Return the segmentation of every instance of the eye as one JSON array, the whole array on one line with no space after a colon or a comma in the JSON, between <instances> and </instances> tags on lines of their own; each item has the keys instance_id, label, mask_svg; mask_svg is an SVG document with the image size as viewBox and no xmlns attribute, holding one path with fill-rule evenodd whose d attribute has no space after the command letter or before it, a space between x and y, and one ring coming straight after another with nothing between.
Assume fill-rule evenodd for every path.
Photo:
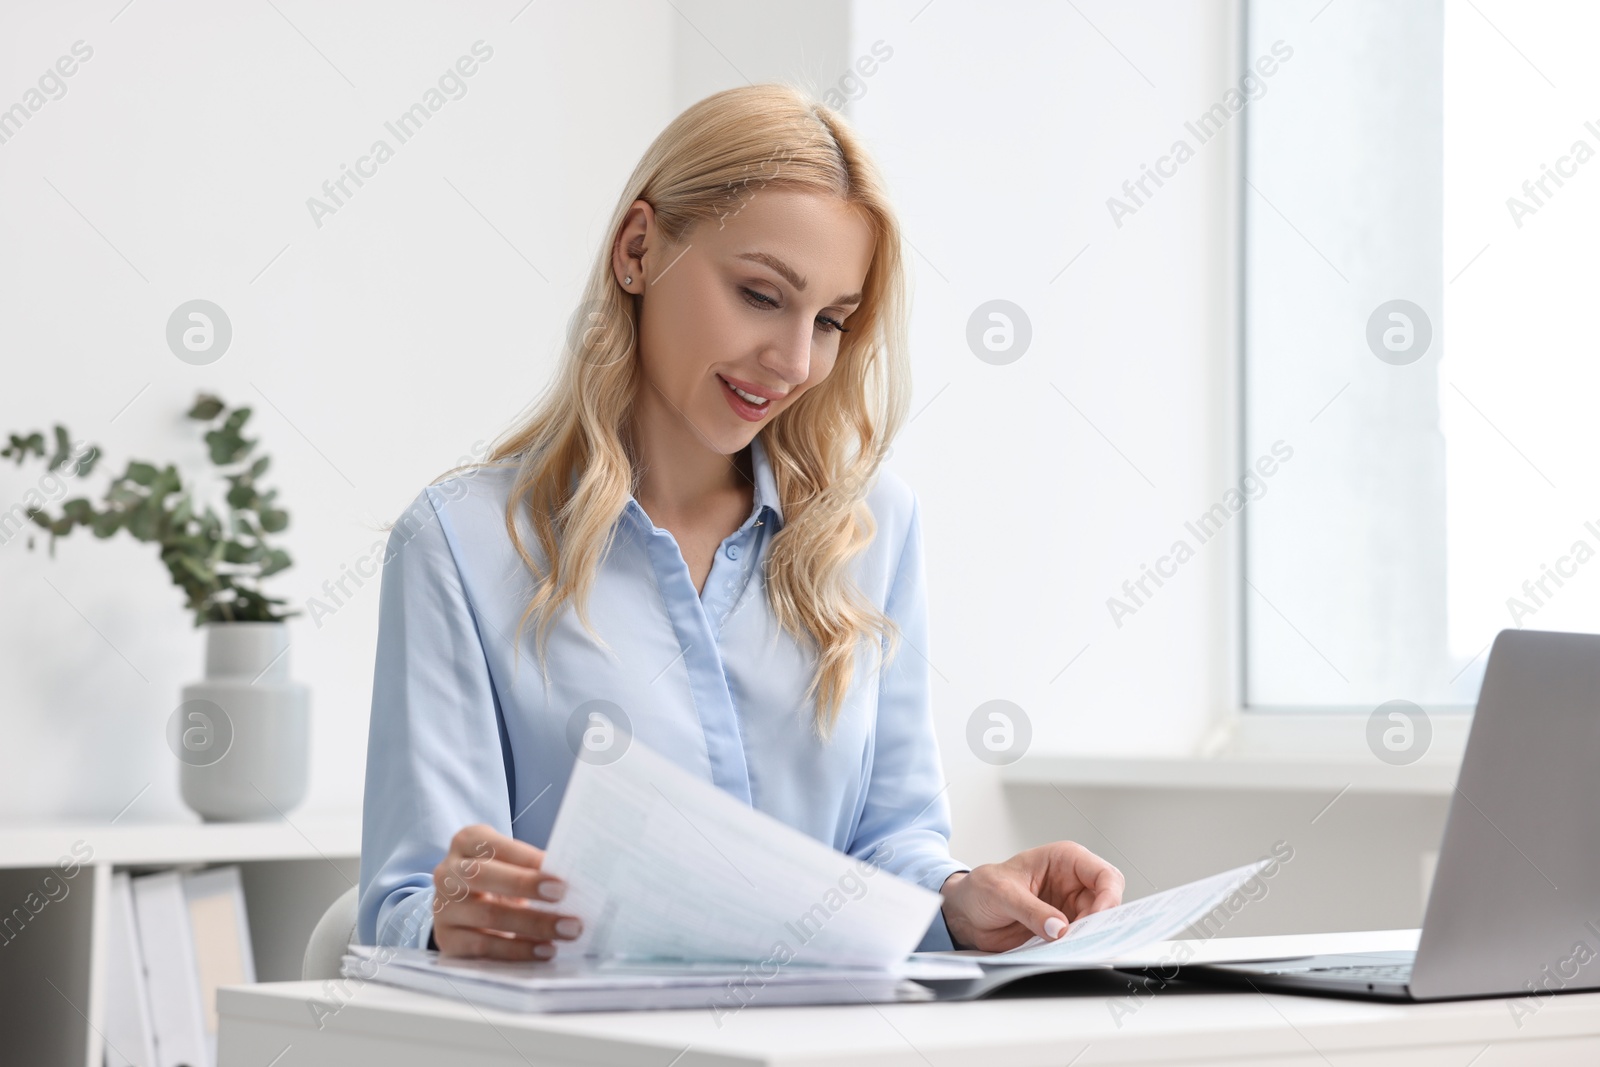
<instances>
[{"instance_id":1,"label":"eye","mask_svg":"<svg viewBox=\"0 0 1600 1067\"><path fill-rule=\"evenodd\" d=\"M745 294L747 302L755 306L777 307L777 301L757 291L741 286L741 292ZM848 328L844 327L841 321L825 316L818 316L818 322L827 324L831 328L824 332L849 332Z\"/></svg>"}]
</instances>

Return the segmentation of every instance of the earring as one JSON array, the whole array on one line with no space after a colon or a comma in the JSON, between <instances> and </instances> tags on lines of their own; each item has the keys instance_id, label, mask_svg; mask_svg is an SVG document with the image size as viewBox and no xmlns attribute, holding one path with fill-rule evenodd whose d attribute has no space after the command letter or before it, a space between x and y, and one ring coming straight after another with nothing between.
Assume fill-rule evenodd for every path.
<instances>
[{"instance_id":1,"label":"earring","mask_svg":"<svg viewBox=\"0 0 1600 1067\"><path fill-rule=\"evenodd\" d=\"M631 275L625 277L625 284L631 284L633 279L632 279Z\"/></svg>"}]
</instances>

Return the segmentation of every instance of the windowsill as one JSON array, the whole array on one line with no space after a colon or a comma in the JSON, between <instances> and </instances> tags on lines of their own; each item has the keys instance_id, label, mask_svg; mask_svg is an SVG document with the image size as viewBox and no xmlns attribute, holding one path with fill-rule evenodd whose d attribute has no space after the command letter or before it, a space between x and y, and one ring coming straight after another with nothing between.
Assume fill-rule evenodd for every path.
<instances>
[{"instance_id":1,"label":"windowsill","mask_svg":"<svg viewBox=\"0 0 1600 1067\"><path fill-rule=\"evenodd\" d=\"M1111 788L1241 790L1275 792L1348 792L1399 795L1447 796L1452 792L1470 722L1468 715L1438 715L1431 717L1432 737L1423 756L1406 765L1391 765L1378 758L1366 743L1367 716L1251 712L1234 715L1198 750L1189 754L1091 753L1034 750L1000 772L1005 784Z\"/></svg>"}]
</instances>

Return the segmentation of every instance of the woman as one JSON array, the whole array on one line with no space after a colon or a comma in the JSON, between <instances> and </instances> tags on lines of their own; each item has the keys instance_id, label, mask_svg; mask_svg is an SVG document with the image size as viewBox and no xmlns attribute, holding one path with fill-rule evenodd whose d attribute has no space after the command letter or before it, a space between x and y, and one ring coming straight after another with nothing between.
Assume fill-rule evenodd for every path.
<instances>
[{"instance_id":1,"label":"woman","mask_svg":"<svg viewBox=\"0 0 1600 1067\"><path fill-rule=\"evenodd\" d=\"M921 947L997 950L1063 933L1069 921L1121 902L1120 871L1074 842L1055 842L973 869L948 855L949 817L931 716L920 517L914 493L879 463L904 416L909 388L900 232L874 164L838 114L781 85L757 85L717 93L684 112L655 140L629 180L590 278L558 378L531 419L480 462L425 488L391 532L384 566L366 785L358 935L362 943L431 946L448 955L547 959L582 929L579 917L560 914L561 882L540 873L543 847L575 758L595 758L595 740L629 735L751 805L841 850L943 894L944 902Z\"/></svg>"}]
</instances>

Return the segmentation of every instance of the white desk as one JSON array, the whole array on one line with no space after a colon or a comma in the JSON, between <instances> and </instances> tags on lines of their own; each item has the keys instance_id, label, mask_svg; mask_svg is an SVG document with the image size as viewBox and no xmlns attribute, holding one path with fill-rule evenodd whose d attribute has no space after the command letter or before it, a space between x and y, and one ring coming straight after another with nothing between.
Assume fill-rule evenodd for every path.
<instances>
[{"instance_id":1,"label":"white desk","mask_svg":"<svg viewBox=\"0 0 1600 1067\"><path fill-rule=\"evenodd\" d=\"M516 1016L380 985L352 983L341 1000L330 1000L321 982L278 983L220 990L220 1067L314 1067L354 1064L394 1067L532 1067L590 1065L657 1067L772 1065L854 1067L927 1067L1040 1065L1084 1067L1111 1063L1337 1067L1495 1067L1600 1063L1600 992L1549 997L1518 1023L1507 1000L1461 1001L1412 1005L1171 988L1129 1000L1119 972L1109 972L1098 987L1061 995L945 1003L744 1009L718 1025L709 1010ZM1190 941L1195 960L1294 953L1415 947L1417 930ZM339 1006L319 1030L312 1005Z\"/></svg>"}]
</instances>

